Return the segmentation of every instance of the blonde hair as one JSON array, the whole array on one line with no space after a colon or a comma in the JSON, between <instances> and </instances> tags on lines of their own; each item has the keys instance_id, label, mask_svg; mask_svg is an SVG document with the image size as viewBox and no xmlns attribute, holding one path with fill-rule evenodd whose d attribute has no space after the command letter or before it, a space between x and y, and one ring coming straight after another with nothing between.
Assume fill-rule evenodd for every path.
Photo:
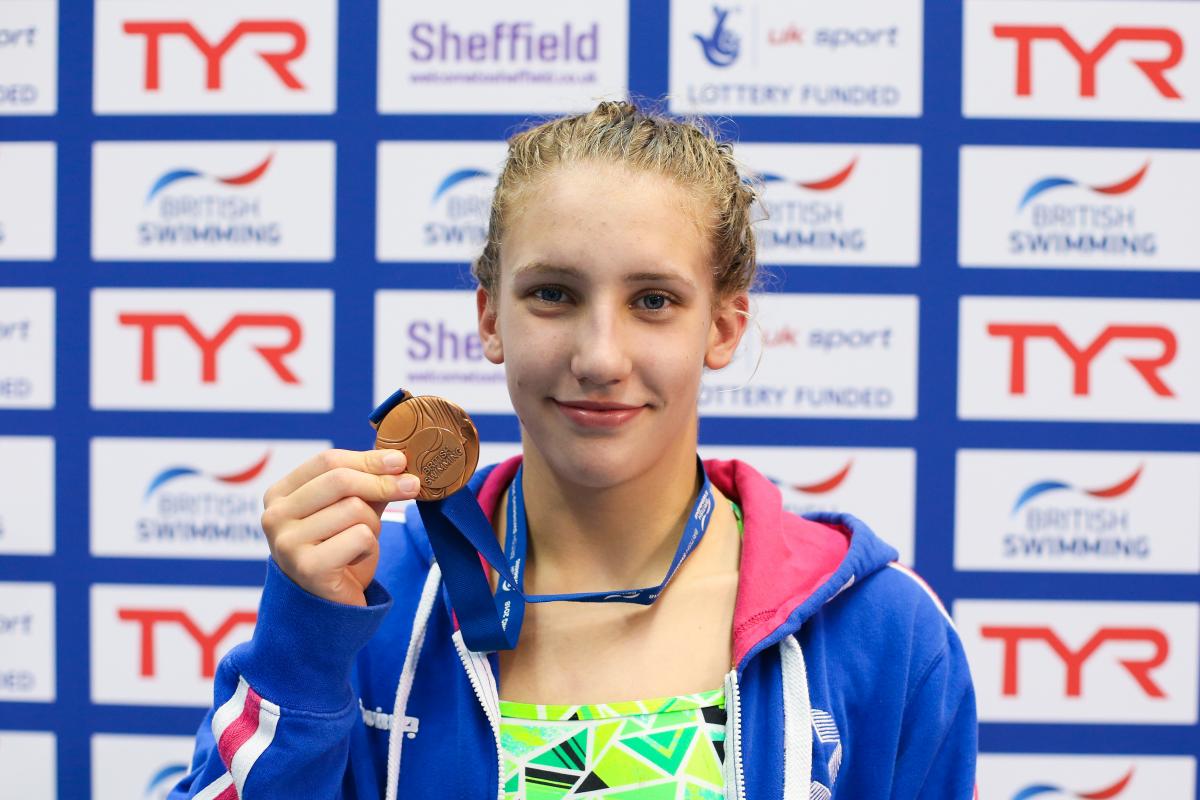
<instances>
[{"instance_id":1,"label":"blonde hair","mask_svg":"<svg viewBox=\"0 0 1200 800\"><path fill-rule=\"evenodd\" d=\"M618 164L670 178L710 209L710 219L700 221L710 238L716 299L751 289L757 268L751 209L757 197L755 187L740 174L729 142L718 142L715 133L695 121L683 121L640 109L627 101L605 101L589 112L550 120L517 134L509 140L508 153L493 196L487 238L483 253L472 263L472 274L489 295L494 293L500 278L500 254L506 223L522 192L546 177L554 167L590 161Z\"/></svg>"}]
</instances>

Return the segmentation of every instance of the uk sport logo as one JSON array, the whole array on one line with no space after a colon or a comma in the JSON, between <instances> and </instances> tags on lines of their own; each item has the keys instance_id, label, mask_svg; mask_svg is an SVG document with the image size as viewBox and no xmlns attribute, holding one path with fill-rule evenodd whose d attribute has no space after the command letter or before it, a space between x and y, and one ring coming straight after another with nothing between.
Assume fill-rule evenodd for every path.
<instances>
[{"instance_id":1,"label":"uk sport logo","mask_svg":"<svg viewBox=\"0 0 1200 800\"><path fill-rule=\"evenodd\" d=\"M1162 269L1197 270L1194 254L1200 245L1200 230L1192 222L1179 198L1189 196L1200 179L1200 154L1188 151L1082 148L1044 148L972 146L962 148L960 158L960 219L959 258L963 266L1009 266L1039 269L1053 268Z\"/></svg>"},{"instance_id":2,"label":"uk sport logo","mask_svg":"<svg viewBox=\"0 0 1200 800\"><path fill-rule=\"evenodd\" d=\"M817 4L798 12L794 5L751 0L714 4L671 0L670 11L669 103L672 111L684 113L763 115L916 116L921 113L921 58L923 34L923 5L911 0L857 0L852 4Z\"/></svg>"},{"instance_id":3,"label":"uk sport logo","mask_svg":"<svg viewBox=\"0 0 1200 800\"><path fill-rule=\"evenodd\" d=\"M699 45L704 58L711 65L719 68L728 67L736 61L740 51L740 35L729 26L730 7L713 6L712 10L715 18L713 27L707 36L701 33L693 34Z\"/></svg>"},{"instance_id":4,"label":"uk sport logo","mask_svg":"<svg viewBox=\"0 0 1200 800\"><path fill-rule=\"evenodd\" d=\"M94 290L92 326L93 403L96 407L325 410L330 402L332 358L332 296L326 290L190 290L184 293L161 290L102 290Z\"/></svg>"},{"instance_id":5,"label":"uk sport logo","mask_svg":"<svg viewBox=\"0 0 1200 800\"><path fill-rule=\"evenodd\" d=\"M1167 300L1110 300L1075 298L997 298L965 297L960 301L959 414L962 418L1020 419L1185 421L1200 420L1200 354L1193 349L1200 345L1200 302Z\"/></svg>"},{"instance_id":6,"label":"uk sport logo","mask_svg":"<svg viewBox=\"0 0 1200 800\"><path fill-rule=\"evenodd\" d=\"M335 104L334 77L336 41L336 2L329 0L298 4L269 0L247 0L236 6L196 5L185 0L161 0L150 7L135 0L109 0L96 6L95 112L99 113L333 113Z\"/></svg>"},{"instance_id":7,"label":"uk sport logo","mask_svg":"<svg viewBox=\"0 0 1200 800\"><path fill-rule=\"evenodd\" d=\"M954 606L954 618L972 667L981 721L1194 724L1197 718L1197 627L1200 622L1200 606L1193 603L1153 603L959 600Z\"/></svg>"},{"instance_id":8,"label":"uk sport logo","mask_svg":"<svg viewBox=\"0 0 1200 800\"><path fill-rule=\"evenodd\" d=\"M1048 0L1036 3L1014 3L1003 0L969 0L964 5L964 67L963 108L965 116L1193 120L1200 117L1200 79L1192 51L1200 32L1200 9L1161 0L1138 2L1123 0L1084 5L1067 0Z\"/></svg>"}]
</instances>

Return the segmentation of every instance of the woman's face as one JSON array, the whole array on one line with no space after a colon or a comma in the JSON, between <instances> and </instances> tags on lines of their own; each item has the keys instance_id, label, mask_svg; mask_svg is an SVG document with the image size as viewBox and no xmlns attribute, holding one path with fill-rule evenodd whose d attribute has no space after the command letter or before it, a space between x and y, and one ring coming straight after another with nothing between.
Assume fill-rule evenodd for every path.
<instances>
[{"instance_id":1,"label":"woman's face","mask_svg":"<svg viewBox=\"0 0 1200 800\"><path fill-rule=\"evenodd\" d=\"M692 196L666 177L595 162L554 169L539 186L524 191L508 221L501 252L501 272L494 298L479 290L480 331L488 359L505 365L509 393L523 429L527 455L531 446L555 473L581 485L600 489L634 479L672 458L694 458L697 433L697 397L703 367L721 368L731 359L745 325L745 294L716 305L708 243L699 225L703 209Z\"/></svg>"}]
</instances>

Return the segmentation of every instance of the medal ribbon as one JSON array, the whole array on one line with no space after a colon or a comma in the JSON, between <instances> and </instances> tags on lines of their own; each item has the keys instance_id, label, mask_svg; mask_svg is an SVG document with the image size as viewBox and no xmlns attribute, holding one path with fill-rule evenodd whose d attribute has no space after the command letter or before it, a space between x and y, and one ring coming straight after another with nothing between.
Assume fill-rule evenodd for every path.
<instances>
[{"instance_id":1,"label":"medal ribbon","mask_svg":"<svg viewBox=\"0 0 1200 800\"><path fill-rule=\"evenodd\" d=\"M648 605L655 601L687 557L695 550L707 529L714 505L711 483L697 458L703 481L673 559L663 581L656 586L626 591L581 592L558 594L528 595L523 592L523 578L528 539L528 530L522 485L523 467L519 468L509 489L506 552L502 551L491 525L471 491L460 491L443 499L416 503L439 565L466 644L473 651L513 650L518 640L526 603L563 601L580 602L618 602ZM479 563L480 556L498 572L498 589L493 597L487 577Z\"/></svg>"}]
</instances>

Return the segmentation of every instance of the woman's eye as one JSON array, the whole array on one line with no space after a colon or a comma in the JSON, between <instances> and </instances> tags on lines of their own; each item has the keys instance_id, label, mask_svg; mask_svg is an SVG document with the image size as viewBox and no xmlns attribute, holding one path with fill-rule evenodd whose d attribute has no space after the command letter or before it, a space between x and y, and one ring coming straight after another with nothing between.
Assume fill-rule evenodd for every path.
<instances>
[{"instance_id":1,"label":"woman's eye","mask_svg":"<svg viewBox=\"0 0 1200 800\"><path fill-rule=\"evenodd\" d=\"M531 293L537 299L544 302L552 304L559 303L566 299L565 293L562 289L555 287L539 287Z\"/></svg>"},{"instance_id":2,"label":"woman's eye","mask_svg":"<svg viewBox=\"0 0 1200 800\"><path fill-rule=\"evenodd\" d=\"M646 310L657 311L665 310L671 302L670 298L663 294L651 293L641 296L638 300Z\"/></svg>"}]
</instances>

